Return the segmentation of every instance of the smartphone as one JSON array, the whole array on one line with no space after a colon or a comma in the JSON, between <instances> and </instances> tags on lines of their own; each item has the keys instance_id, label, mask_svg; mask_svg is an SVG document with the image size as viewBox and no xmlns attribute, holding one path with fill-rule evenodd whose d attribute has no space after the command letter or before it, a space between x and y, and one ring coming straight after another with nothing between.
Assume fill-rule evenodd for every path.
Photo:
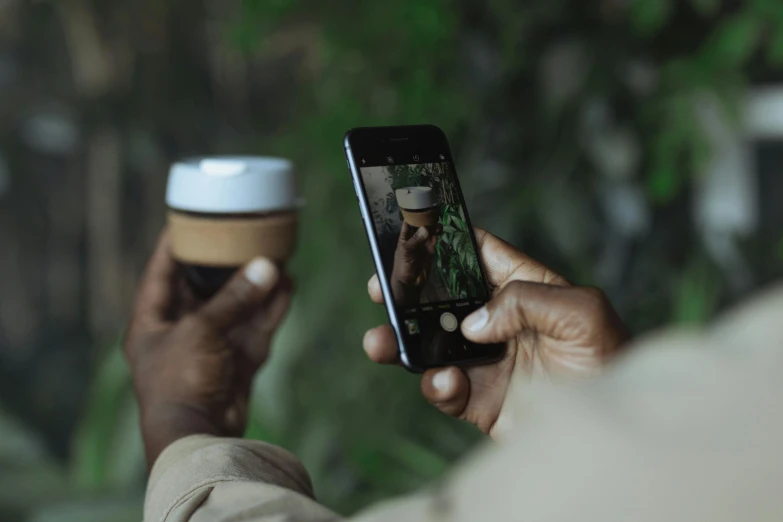
<instances>
[{"instance_id":1,"label":"smartphone","mask_svg":"<svg viewBox=\"0 0 783 522\"><path fill-rule=\"evenodd\" d=\"M462 335L460 326L463 319L486 303L491 295L446 136L438 127L431 125L410 126L356 128L347 132L344 139L344 149L390 321L396 335L401 362L409 371L422 372L429 368L448 366L469 366L495 362L505 354L503 344L477 344L469 341Z\"/></svg>"}]
</instances>

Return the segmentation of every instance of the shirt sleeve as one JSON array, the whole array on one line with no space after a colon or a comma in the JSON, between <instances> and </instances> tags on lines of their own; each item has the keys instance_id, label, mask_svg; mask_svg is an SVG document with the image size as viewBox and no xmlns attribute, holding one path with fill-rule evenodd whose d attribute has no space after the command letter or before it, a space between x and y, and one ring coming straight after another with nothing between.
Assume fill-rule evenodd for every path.
<instances>
[{"instance_id":1,"label":"shirt sleeve","mask_svg":"<svg viewBox=\"0 0 783 522\"><path fill-rule=\"evenodd\" d=\"M221 438L194 434L173 443L157 458L148 483L144 513L144 522L219 522L223 521L286 522L337 521L339 517L314 501L312 487L308 474L296 457L281 448L259 441Z\"/></svg>"},{"instance_id":2,"label":"shirt sleeve","mask_svg":"<svg viewBox=\"0 0 783 522\"><path fill-rule=\"evenodd\" d=\"M601 377L578 383L527 387L514 403L516 431L507 443L486 445L458 465L447 477L424 492L370 507L349 520L353 522L457 522L494 521L557 522L611 521L658 522L734 522L744 520L779 522L783 513L783 445L783 378L783 288L727 315L709 331L664 332L640 341L623 360ZM146 522L298 522L340 520L312 499L312 491L304 469L293 456L276 447L258 442L191 437L175 443L162 454L152 472L145 513Z\"/></svg>"}]
</instances>

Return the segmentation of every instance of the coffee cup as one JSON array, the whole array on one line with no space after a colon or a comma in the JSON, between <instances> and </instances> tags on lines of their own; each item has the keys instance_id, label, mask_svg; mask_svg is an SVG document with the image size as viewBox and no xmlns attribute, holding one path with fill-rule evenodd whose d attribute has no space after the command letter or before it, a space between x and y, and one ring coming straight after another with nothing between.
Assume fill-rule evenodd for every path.
<instances>
[{"instance_id":1,"label":"coffee cup","mask_svg":"<svg viewBox=\"0 0 783 522\"><path fill-rule=\"evenodd\" d=\"M256 257L263 256L282 264L293 255L296 246L300 200L297 192L293 164L286 159L263 157L213 157L189 159L175 163L170 169L166 199L173 257L183 266L189 283L196 293L204 297L212 295L244 264Z\"/></svg>"},{"instance_id":2,"label":"coffee cup","mask_svg":"<svg viewBox=\"0 0 783 522\"><path fill-rule=\"evenodd\" d=\"M416 227L432 227L438 224L440 216L440 209L438 203L435 198L435 193L431 187L418 186L398 189L395 193L398 206L400 208L404 221L410 225Z\"/></svg>"}]
</instances>

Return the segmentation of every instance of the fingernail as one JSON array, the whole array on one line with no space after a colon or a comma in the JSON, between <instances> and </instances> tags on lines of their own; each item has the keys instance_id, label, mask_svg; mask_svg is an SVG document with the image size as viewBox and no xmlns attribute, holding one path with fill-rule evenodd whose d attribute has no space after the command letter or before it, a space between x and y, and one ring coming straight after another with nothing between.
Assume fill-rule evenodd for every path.
<instances>
[{"instance_id":1,"label":"fingernail","mask_svg":"<svg viewBox=\"0 0 783 522\"><path fill-rule=\"evenodd\" d=\"M463 322L463 326L468 330L474 332L480 331L485 327L487 323L489 318L489 314L487 308L483 307L478 310L472 314L467 317Z\"/></svg>"},{"instance_id":2,"label":"fingernail","mask_svg":"<svg viewBox=\"0 0 783 522\"><path fill-rule=\"evenodd\" d=\"M449 383L448 370L442 370L434 375L432 381L433 387L440 392L444 392L448 391Z\"/></svg>"},{"instance_id":3,"label":"fingernail","mask_svg":"<svg viewBox=\"0 0 783 522\"><path fill-rule=\"evenodd\" d=\"M367 330L369 331L366 331L363 337L363 346L367 346L368 342L368 338L369 338L372 332L372 330Z\"/></svg>"},{"instance_id":4,"label":"fingernail","mask_svg":"<svg viewBox=\"0 0 783 522\"><path fill-rule=\"evenodd\" d=\"M271 261L265 258L256 258L248 264L245 270L245 276L250 282L256 286L264 288L270 287L275 283L277 275L277 269Z\"/></svg>"}]
</instances>

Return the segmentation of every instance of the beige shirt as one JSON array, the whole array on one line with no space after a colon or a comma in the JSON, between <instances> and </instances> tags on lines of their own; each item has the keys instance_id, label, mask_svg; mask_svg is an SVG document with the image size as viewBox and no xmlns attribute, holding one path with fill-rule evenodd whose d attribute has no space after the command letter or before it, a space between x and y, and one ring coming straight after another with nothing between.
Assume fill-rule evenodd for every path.
<instances>
[{"instance_id":1,"label":"beige shirt","mask_svg":"<svg viewBox=\"0 0 783 522\"><path fill-rule=\"evenodd\" d=\"M706 332L666 332L638 341L629 355L600 377L576 384L530 386L518 400L514 436L503 444L488 444L464 461L436 487L416 495L376 505L350 519L357 522L513 521L756 522L783 522L783 288L778 288L728 315ZM307 472L292 454L263 442L193 436L171 444L156 462L149 482L144 521L191 522L300 522L342 520L314 500Z\"/></svg>"}]
</instances>

